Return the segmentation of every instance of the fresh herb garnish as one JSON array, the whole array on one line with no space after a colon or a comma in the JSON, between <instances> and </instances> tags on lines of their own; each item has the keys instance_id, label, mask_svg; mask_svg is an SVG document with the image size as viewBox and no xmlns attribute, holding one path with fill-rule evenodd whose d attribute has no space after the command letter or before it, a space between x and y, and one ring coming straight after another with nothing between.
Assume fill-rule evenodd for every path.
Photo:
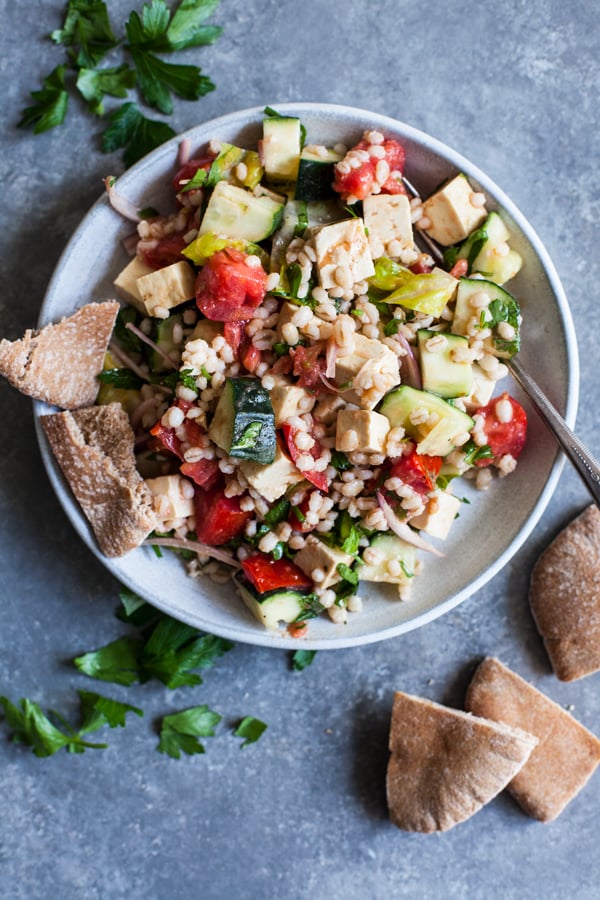
<instances>
[{"instance_id":1,"label":"fresh herb garnish","mask_svg":"<svg viewBox=\"0 0 600 900\"><path fill-rule=\"evenodd\" d=\"M76 83L77 88L87 102L91 113L101 117L104 113L103 98L107 95L119 98L126 97L127 91L135 86L136 80L135 72L126 64L100 70L84 68L80 70Z\"/></svg>"},{"instance_id":2,"label":"fresh herb garnish","mask_svg":"<svg viewBox=\"0 0 600 900\"><path fill-rule=\"evenodd\" d=\"M264 523L271 529L275 528L279 523L287 519L290 508L290 502L284 497L274 503L264 517Z\"/></svg>"},{"instance_id":3,"label":"fresh herb garnish","mask_svg":"<svg viewBox=\"0 0 600 900\"><path fill-rule=\"evenodd\" d=\"M166 716L161 720L159 744L157 748L159 752L167 754L173 758L179 759L182 752L188 755L201 754L205 752L204 746L197 738L202 737L210 737L215 735L214 729L222 719L221 715L213 711L206 705L197 706Z\"/></svg>"},{"instance_id":4,"label":"fresh herb garnish","mask_svg":"<svg viewBox=\"0 0 600 900\"><path fill-rule=\"evenodd\" d=\"M111 153L118 149L125 148L123 156L124 163L128 167L152 150L175 135L175 131L167 123L157 120L148 119L143 115L135 103L127 102L112 112L109 116L110 124L102 136L101 148L104 153Z\"/></svg>"},{"instance_id":5,"label":"fresh herb garnish","mask_svg":"<svg viewBox=\"0 0 600 900\"><path fill-rule=\"evenodd\" d=\"M21 119L17 127L27 127L34 125L34 134L38 134L62 124L67 112L69 96L65 88L65 66L59 65L44 79L42 89L31 92L31 96L35 103L23 110Z\"/></svg>"},{"instance_id":6,"label":"fresh herb garnish","mask_svg":"<svg viewBox=\"0 0 600 900\"><path fill-rule=\"evenodd\" d=\"M234 735L245 739L241 746L242 749L258 740L267 728L266 724L260 720L252 716L246 716L241 721L234 732Z\"/></svg>"},{"instance_id":7,"label":"fresh herb garnish","mask_svg":"<svg viewBox=\"0 0 600 900\"><path fill-rule=\"evenodd\" d=\"M97 379L103 384L109 385L115 388L136 390L140 388L144 382L138 375L128 368L113 368L104 370L97 375Z\"/></svg>"},{"instance_id":8,"label":"fresh herb garnish","mask_svg":"<svg viewBox=\"0 0 600 900\"><path fill-rule=\"evenodd\" d=\"M54 42L69 48L69 56L72 62L77 68L95 68L108 51L117 46L119 42L112 31L106 4L100 0L68 0L63 28L53 31L50 36Z\"/></svg>"},{"instance_id":9,"label":"fresh herb garnish","mask_svg":"<svg viewBox=\"0 0 600 900\"><path fill-rule=\"evenodd\" d=\"M296 650L292 656L292 667L294 671L302 671L312 664L317 652L316 650Z\"/></svg>"},{"instance_id":10,"label":"fresh herb garnish","mask_svg":"<svg viewBox=\"0 0 600 900\"><path fill-rule=\"evenodd\" d=\"M472 466L479 460L486 459L493 459L494 454L490 446L486 444L482 446L478 446L475 442L471 440L461 448L465 454L464 460L466 464Z\"/></svg>"},{"instance_id":11,"label":"fresh herb garnish","mask_svg":"<svg viewBox=\"0 0 600 900\"><path fill-rule=\"evenodd\" d=\"M392 317L384 326L384 335L388 337L395 335L398 331L400 323L398 319Z\"/></svg>"}]
</instances>

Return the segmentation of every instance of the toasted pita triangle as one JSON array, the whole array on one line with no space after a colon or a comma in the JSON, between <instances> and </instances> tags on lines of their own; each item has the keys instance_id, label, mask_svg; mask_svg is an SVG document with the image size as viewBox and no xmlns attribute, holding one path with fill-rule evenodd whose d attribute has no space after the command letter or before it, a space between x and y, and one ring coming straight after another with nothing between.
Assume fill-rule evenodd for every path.
<instances>
[{"instance_id":1,"label":"toasted pita triangle","mask_svg":"<svg viewBox=\"0 0 600 900\"><path fill-rule=\"evenodd\" d=\"M387 775L387 795L391 821L401 829L427 833L447 830L471 816L500 792L523 766L537 743L537 738L523 731L452 709L424 699L397 692L394 701L390 738L391 755Z\"/></svg>"},{"instance_id":2,"label":"toasted pita triangle","mask_svg":"<svg viewBox=\"0 0 600 900\"><path fill-rule=\"evenodd\" d=\"M99 303L89 303L56 324L48 324L38 331L27 330L23 338L12 342L5 339L0 341L0 373L21 393L64 409L75 409L90 406L95 402L99 387L97 376L102 370L104 357L119 308L117 300Z\"/></svg>"}]
</instances>

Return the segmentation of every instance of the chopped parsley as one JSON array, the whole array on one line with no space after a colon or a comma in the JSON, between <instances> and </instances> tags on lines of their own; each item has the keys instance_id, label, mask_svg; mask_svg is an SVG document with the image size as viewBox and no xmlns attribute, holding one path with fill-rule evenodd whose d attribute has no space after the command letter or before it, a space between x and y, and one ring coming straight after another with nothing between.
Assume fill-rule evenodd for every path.
<instances>
[{"instance_id":1,"label":"chopped parsley","mask_svg":"<svg viewBox=\"0 0 600 900\"><path fill-rule=\"evenodd\" d=\"M260 738L267 728L266 724L260 720L252 716L246 716L241 721L234 732L235 736L245 738L241 746L242 749L255 742Z\"/></svg>"},{"instance_id":2,"label":"chopped parsley","mask_svg":"<svg viewBox=\"0 0 600 900\"><path fill-rule=\"evenodd\" d=\"M292 656L292 667L294 671L302 671L312 664L317 652L316 650L305 650L301 649L294 652Z\"/></svg>"},{"instance_id":3,"label":"chopped parsley","mask_svg":"<svg viewBox=\"0 0 600 900\"><path fill-rule=\"evenodd\" d=\"M214 729L222 719L221 715L213 711L206 705L200 705L163 717L160 724L158 751L176 759L180 758L182 753L190 755L205 753L204 745L197 738L204 737L210 737L215 735Z\"/></svg>"}]
</instances>

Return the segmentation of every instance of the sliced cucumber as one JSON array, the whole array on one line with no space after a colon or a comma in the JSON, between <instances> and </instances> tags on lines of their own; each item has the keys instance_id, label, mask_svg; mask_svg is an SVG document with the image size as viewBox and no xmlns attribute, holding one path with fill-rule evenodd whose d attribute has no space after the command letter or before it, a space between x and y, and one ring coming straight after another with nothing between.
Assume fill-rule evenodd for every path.
<instances>
[{"instance_id":1,"label":"sliced cucumber","mask_svg":"<svg viewBox=\"0 0 600 900\"><path fill-rule=\"evenodd\" d=\"M459 282L457 293L455 310L451 328L453 333L467 335L473 317L480 317L481 328L491 328L492 336L484 340L484 349L498 357L509 358L518 352L520 345L520 309L518 301L504 288L491 281L480 279L461 278ZM483 291L489 298L489 304L484 308L474 308L471 304L471 297ZM514 332L514 336L508 336L505 329L499 329L500 323L506 323Z\"/></svg>"},{"instance_id":2,"label":"sliced cucumber","mask_svg":"<svg viewBox=\"0 0 600 900\"><path fill-rule=\"evenodd\" d=\"M486 278L500 285L504 284L516 275L522 266L522 258L518 252L513 249L509 249L508 253L500 251L501 246L505 252L505 245L510 238L510 234L504 222L498 213L493 211L488 216L484 223L478 228L457 248L452 253L453 260L466 259L469 265L468 274L480 273Z\"/></svg>"},{"instance_id":3,"label":"sliced cucumber","mask_svg":"<svg viewBox=\"0 0 600 900\"><path fill-rule=\"evenodd\" d=\"M213 161L210 167L206 183L208 187L214 187L220 181L228 178L233 168L243 159L245 152L243 149L227 143L223 143L217 156Z\"/></svg>"},{"instance_id":4,"label":"sliced cucumber","mask_svg":"<svg viewBox=\"0 0 600 900\"><path fill-rule=\"evenodd\" d=\"M293 623L305 610L307 594L292 589L282 589L266 592L261 594L248 584L236 578L238 590L245 604L252 613L266 628L274 630L278 629L280 623Z\"/></svg>"},{"instance_id":5,"label":"sliced cucumber","mask_svg":"<svg viewBox=\"0 0 600 900\"><path fill-rule=\"evenodd\" d=\"M403 427L408 436L417 442L416 448L418 453L437 456L447 456L455 447L454 438L471 430L474 423L472 418L461 410L434 394L405 385L402 385L388 393L382 402L378 411L387 417L392 427ZM411 421L411 414L423 409L436 416L435 422L415 424Z\"/></svg>"},{"instance_id":6,"label":"sliced cucumber","mask_svg":"<svg viewBox=\"0 0 600 900\"><path fill-rule=\"evenodd\" d=\"M404 585L409 583L414 574L416 558L416 548L393 534L377 534L371 541L370 546L373 550L377 550L381 556L381 561L374 564L365 563L358 567L359 581L382 582ZM386 565L393 560L399 562L401 570L399 574L391 574Z\"/></svg>"},{"instance_id":7,"label":"sliced cucumber","mask_svg":"<svg viewBox=\"0 0 600 900\"><path fill-rule=\"evenodd\" d=\"M293 117L272 116L263 120L263 137L261 145L261 155L267 179L274 181L295 181L298 173L302 137L300 119Z\"/></svg>"},{"instance_id":8,"label":"sliced cucumber","mask_svg":"<svg viewBox=\"0 0 600 900\"><path fill-rule=\"evenodd\" d=\"M324 150L313 146L308 146L303 149L300 157L295 192L295 199L309 201L317 201L326 199L333 194L332 184L334 176L333 165L343 157L331 149Z\"/></svg>"},{"instance_id":9,"label":"sliced cucumber","mask_svg":"<svg viewBox=\"0 0 600 900\"><path fill-rule=\"evenodd\" d=\"M444 398L450 398L469 395L473 387L473 371L471 362L458 362L453 357L453 351L461 347L468 347L468 338L453 334L443 334L447 344L439 350L427 350L429 340L437 337L439 333L421 328L417 333L422 381L424 390L430 391Z\"/></svg>"},{"instance_id":10,"label":"sliced cucumber","mask_svg":"<svg viewBox=\"0 0 600 900\"><path fill-rule=\"evenodd\" d=\"M264 465L272 463L275 457L276 437L273 410L268 392L263 388L259 379L252 377L226 378L225 386L218 403L209 430L211 440L234 457L251 460Z\"/></svg>"},{"instance_id":11,"label":"sliced cucumber","mask_svg":"<svg viewBox=\"0 0 600 900\"><path fill-rule=\"evenodd\" d=\"M212 193L200 225L199 234L213 232L219 235L254 242L262 241L276 230L281 220L284 204L266 196L256 196L249 191L223 181L218 181Z\"/></svg>"}]
</instances>

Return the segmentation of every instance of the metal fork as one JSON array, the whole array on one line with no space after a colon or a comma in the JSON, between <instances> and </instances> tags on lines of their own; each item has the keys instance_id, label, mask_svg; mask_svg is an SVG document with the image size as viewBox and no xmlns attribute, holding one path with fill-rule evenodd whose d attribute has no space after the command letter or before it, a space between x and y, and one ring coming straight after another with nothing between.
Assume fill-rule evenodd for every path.
<instances>
[{"instance_id":1,"label":"metal fork","mask_svg":"<svg viewBox=\"0 0 600 900\"><path fill-rule=\"evenodd\" d=\"M575 435L532 377L526 372L515 358L504 361L511 374L527 395L534 408L580 476L596 504L600 507L600 465L591 453ZM440 246L423 231L417 231L417 238L437 262L444 263L443 252ZM417 189L404 177L404 184L413 198L420 196Z\"/></svg>"}]
</instances>

